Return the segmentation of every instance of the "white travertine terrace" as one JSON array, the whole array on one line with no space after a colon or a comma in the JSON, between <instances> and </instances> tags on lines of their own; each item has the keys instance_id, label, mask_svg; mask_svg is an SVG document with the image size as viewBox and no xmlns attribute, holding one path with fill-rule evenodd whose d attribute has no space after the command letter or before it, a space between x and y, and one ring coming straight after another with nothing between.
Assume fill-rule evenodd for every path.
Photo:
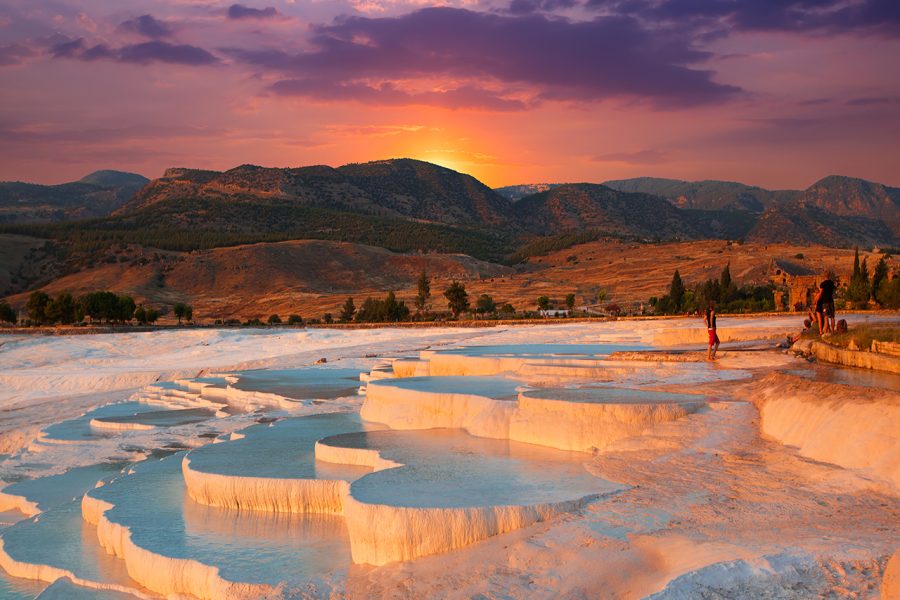
<instances>
[{"instance_id":1,"label":"white travertine terrace","mask_svg":"<svg viewBox=\"0 0 900 600\"><path fill-rule=\"evenodd\" d=\"M704 408L709 404L704 396L689 394L673 394L614 388L599 388L563 388L526 391L519 394L517 410L513 411L509 427L510 439L573 451L601 451L616 441L641 434L656 424L679 419Z\"/></svg>"},{"instance_id":2,"label":"white travertine terrace","mask_svg":"<svg viewBox=\"0 0 900 600\"><path fill-rule=\"evenodd\" d=\"M900 393L883 390L873 390L830 383L815 382L799 377L778 374L766 377L754 387L757 391L755 401L760 413L762 433L784 444L797 447L800 454L813 459L859 470L894 486L895 490L900 490Z\"/></svg>"},{"instance_id":3,"label":"white travertine terrace","mask_svg":"<svg viewBox=\"0 0 900 600\"><path fill-rule=\"evenodd\" d=\"M11 511L18 511L26 516L34 516L41 512L37 502L20 495L9 493L0 489L0 512Z\"/></svg>"},{"instance_id":4,"label":"white travertine terrace","mask_svg":"<svg viewBox=\"0 0 900 600\"><path fill-rule=\"evenodd\" d=\"M27 579L42 581L52 583L62 578L69 579L75 584L85 588L101 591L119 592L134 597L146 599L151 597L134 588L112 583L103 583L89 580L79 577L74 573L68 570L44 564L36 564L17 560L8 553L4 546L4 540L0 536L0 567L12 576Z\"/></svg>"},{"instance_id":5,"label":"white travertine terrace","mask_svg":"<svg viewBox=\"0 0 900 600\"><path fill-rule=\"evenodd\" d=\"M515 409L515 403L508 400L496 399L490 395L493 390L495 396L514 398L520 383L501 378L451 376L447 377L422 377L399 379L386 379L370 382L367 387L366 398L360 412L361 417L368 421L384 424L394 429L456 428L465 430L474 435L499 439L508 439L511 414Z\"/></svg>"},{"instance_id":6,"label":"white travertine terrace","mask_svg":"<svg viewBox=\"0 0 900 600\"><path fill-rule=\"evenodd\" d=\"M85 521L96 526L98 541L103 548L125 562L129 576L148 589L167 596L188 594L204 600L249 598L259 598L271 593L274 589L268 585L231 582L221 577L218 568L191 559L175 558L152 552L134 543L130 529L110 519L106 513L115 506L94 497L89 493L82 497L82 510Z\"/></svg>"},{"instance_id":7,"label":"white travertine terrace","mask_svg":"<svg viewBox=\"0 0 900 600\"><path fill-rule=\"evenodd\" d=\"M89 423L92 428L116 431L147 431L155 429L155 426L143 423L135 422L134 421L128 422L115 421L100 419L92 419Z\"/></svg>"},{"instance_id":8,"label":"white travertine terrace","mask_svg":"<svg viewBox=\"0 0 900 600\"><path fill-rule=\"evenodd\" d=\"M592 496L549 504L536 504L520 506L494 506L447 508L426 508L400 507L383 504L372 504L358 501L350 495L345 502L345 516L349 529L353 562L360 564L384 565L396 561L404 561L461 548L500 534L516 530L578 509L597 497Z\"/></svg>"},{"instance_id":9,"label":"white travertine terrace","mask_svg":"<svg viewBox=\"0 0 900 600\"><path fill-rule=\"evenodd\" d=\"M29 552L22 535L0 536L0 567L15 576L47 581L65 577L86 589L149 597L120 582L131 579L155 593L175 598L257 598L281 593L274 577L259 577L254 563L230 563L185 542L173 550L164 537L213 532L236 542L236 557L254 557L251 546L243 544L248 528L221 515L255 512L262 516L324 515L345 555L313 565L302 577L336 570L340 582L349 563L381 565L447 552L572 511L583 511L547 533L527 532L528 542L552 542L541 551L509 536L517 557L549 578L560 572L533 559L551 554L583 566L595 558L576 547L585 539L598 558L620 560L639 545L629 532L642 510L660 510L660 504L630 504L651 498L657 466L674 482L671 516L689 521L696 506L699 524L712 530L720 524L699 520L712 502L700 497L717 489L707 485L696 498L677 489L707 474L715 478L723 472L718 453L723 434L744 436L726 467L724 485L741 484L747 489L728 498L728 508L751 506L756 494L781 501L776 489L765 489L773 475L762 469L738 473L742 458L762 451L742 443L754 441L774 456L809 457L839 485L856 477L880 482L875 492L895 495L900 488L900 394L778 374L741 383L759 412L747 403L723 403L704 395L647 391L640 386L676 385L722 381L742 369L783 369L791 357L769 352L760 358L733 351L715 365L677 361L654 353L612 356L600 346L557 345L542 353L538 345L440 350L384 363L359 376L367 394L360 415L371 423L320 425L303 430L301 419L266 420L239 433L212 426L197 441L206 445L172 459L166 481L178 483L177 501L146 519L140 510L174 490L163 486L147 501L152 485L134 481L115 496L100 488L82 496L78 519L96 526L96 543L124 562L99 554L119 566L120 576L89 577L54 553ZM148 386L134 399L167 409L205 411L218 417L267 408L297 409L299 398L250 383L242 390L238 374ZM155 421L168 415L128 415L116 410L43 434L28 448L39 453L54 445L76 448L84 429L99 429L95 437L136 440L151 438L139 432L168 426ZM651 593L684 572L673 590L700 590L691 578L719 552L710 550L679 573L646 562ZM861 542L861 557L880 562L872 571L884 600L900 594L900 560L896 552L885 567L884 549L876 556ZM11 487L0 491L0 509L51 517L44 501ZM629 455L678 447L676 433L709 431L667 464ZM654 341L671 343L705 342L705 331L691 326L656 329ZM446 563L454 565L485 559L508 541L496 540ZM771 335L771 326L720 329L720 337L739 339ZM623 553L611 554L603 535L592 535L593 524L605 531L624 530ZM426 561L378 571L380 578L430 572ZM657 560L670 549L649 531L645 556ZM741 533L748 562L767 549L751 546L764 537ZM797 452L758 442L759 431L769 438L797 448ZM592 501L619 490L623 492L612 507ZM681 461L700 469L672 479ZM642 480L623 477L634 465L639 460ZM775 502L764 518L772 519L784 506ZM730 419L745 425L720 434ZM726 385L712 386L721 393L739 399ZM627 489L590 473L634 485ZM846 475L822 462L853 470ZM579 574L588 589L597 582ZM292 572L299 559L279 568ZM52 597L67 597L65 584ZM242 424L259 417L246 414ZM812 484L799 477L798 487ZM165 533L154 538L153 526ZM285 543L285 552L299 551Z\"/></svg>"},{"instance_id":10,"label":"white travertine terrace","mask_svg":"<svg viewBox=\"0 0 900 600\"><path fill-rule=\"evenodd\" d=\"M285 513L308 513L339 514L343 513L343 499L349 487L348 481L365 473L357 469L335 468L325 469L315 463L316 443L319 438L333 434L374 428L362 423L354 413L327 413L293 419L283 420L270 425L256 425L227 441L196 449L183 458L181 468L187 492L192 499L202 504L227 508Z\"/></svg>"},{"instance_id":11,"label":"white travertine terrace","mask_svg":"<svg viewBox=\"0 0 900 600\"><path fill-rule=\"evenodd\" d=\"M353 482L344 501L344 516L347 522L353 562L380 565L449 551L578 509L603 494L615 491L619 486L588 475L577 459L569 454L504 440L481 439L453 429L436 429L427 431L405 432L391 430L332 436L316 443L317 459L373 467L374 472Z\"/></svg>"},{"instance_id":12,"label":"white travertine terrace","mask_svg":"<svg viewBox=\"0 0 900 600\"><path fill-rule=\"evenodd\" d=\"M562 388L518 392L517 401L497 399L485 395L452 391L461 381L485 382L484 388L493 379L450 377L421 377L373 381L368 386L366 399L360 415L367 420L384 424L394 429L459 428L477 436L543 445L562 450L597 451L620 439L640 434L653 425L677 419L702 409L709 403L705 397L697 395L659 393L604 387L570 389Z\"/></svg>"},{"instance_id":13,"label":"white travertine terrace","mask_svg":"<svg viewBox=\"0 0 900 600\"><path fill-rule=\"evenodd\" d=\"M189 494L194 501L207 505L242 510L253 510L290 513L318 513L343 514L343 500L349 488L349 483L341 480L261 477L216 474L193 470L190 465L190 457L186 456L182 463L183 476Z\"/></svg>"}]
</instances>

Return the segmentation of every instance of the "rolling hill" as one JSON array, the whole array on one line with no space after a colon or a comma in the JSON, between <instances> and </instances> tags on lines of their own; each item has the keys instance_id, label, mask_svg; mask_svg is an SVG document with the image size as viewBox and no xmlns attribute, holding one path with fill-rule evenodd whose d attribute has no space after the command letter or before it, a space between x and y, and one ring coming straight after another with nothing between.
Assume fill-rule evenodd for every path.
<instances>
[{"instance_id":1,"label":"rolling hill","mask_svg":"<svg viewBox=\"0 0 900 600\"><path fill-rule=\"evenodd\" d=\"M359 305L366 295L381 296L385 291L411 288L423 269L432 274L435 295L439 296L448 279L474 280L511 274L513 269L460 254L402 254L371 246L329 241L307 240L253 244L191 252L159 252L131 246L121 252L122 261L105 262L56 279L41 288L54 295L66 291L78 295L101 289L109 289L133 295L138 301L165 307L184 301L192 303L206 317L265 317L273 313L321 317L324 311L335 311L348 296L355 296ZM15 306L24 305L29 294L21 293L8 298Z\"/></svg>"}]
</instances>

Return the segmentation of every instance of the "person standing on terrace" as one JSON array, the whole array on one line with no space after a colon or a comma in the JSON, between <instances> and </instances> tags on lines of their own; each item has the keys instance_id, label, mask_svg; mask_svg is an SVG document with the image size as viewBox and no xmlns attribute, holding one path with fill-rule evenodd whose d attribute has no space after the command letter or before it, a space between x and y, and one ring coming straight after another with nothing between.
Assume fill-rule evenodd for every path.
<instances>
[{"instance_id":1,"label":"person standing on terrace","mask_svg":"<svg viewBox=\"0 0 900 600\"><path fill-rule=\"evenodd\" d=\"M716 353L719 347L720 343L716 330L716 322L715 301L709 301L705 314L705 321L709 336L707 356L707 361L714 361Z\"/></svg>"},{"instance_id":2,"label":"person standing on terrace","mask_svg":"<svg viewBox=\"0 0 900 600\"><path fill-rule=\"evenodd\" d=\"M815 304L815 314L820 336L826 333L833 333L835 325L835 316L834 297L835 285L832 280L827 278L819 284L819 291L816 297Z\"/></svg>"}]
</instances>

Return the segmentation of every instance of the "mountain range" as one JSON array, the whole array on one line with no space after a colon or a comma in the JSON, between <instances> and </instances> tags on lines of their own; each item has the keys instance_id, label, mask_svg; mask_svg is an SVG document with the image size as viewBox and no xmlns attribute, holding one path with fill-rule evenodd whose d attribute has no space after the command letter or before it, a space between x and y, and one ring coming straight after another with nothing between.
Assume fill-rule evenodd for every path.
<instances>
[{"instance_id":1,"label":"mountain range","mask_svg":"<svg viewBox=\"0 0 900 600\"><path fill-rule=\"evenodd\" d=\"M457 277L484 291L496 291L525 304L538 288L553 295L560 284L584 291L618 280L616 295L656 293L675 269L692 265L697 278L722 261L743 257L728 240L743 240L754 260L744 268L745 277L759 277L769 259L800 254L815 256L819 266L831 255L850 261L853 246L897 246L900 239L900 189L850 177L828 176L804 190L769 190L732 182L643 178L596 183L528 184L494 190L468 175L422 161L399 159L333 167L318 166L284 169L244 165L223 172L172 167L155 181L133 174L101 170L75 182L52 186L0 182L0 294L21 308L31 290L84 292L106 288L129 293L146 302L167 307L180 301L197 302L209 315L254 317L288 309L300 302L323 311L336 309L346 296L409 289L421 268L433 274L436 286ZM648 277L639 257L652 257L653 275L640 290L624 282ZM659 245L655 242L681 240L683 244ZM631 251L628 263L616 256Z\"/></svg>"},{"instance_id":2,"label":"mountain range","mask_svg":"<svg viewBox=\"0 0 900 600\"><path fill-rule=\"evenodd\" d=\"M820 244L835 247L897 246L900 241L900 189L856 178L829 176L802 190L772 190L731 182L642 178L595 183L529 184L493 190L471 176L437 165L408 158L331 167L267 168L246 164L224 172L173 167L153 181L136 174L100 170L76 182L50 186L14 182L0 184L0 234L27 237L45 266L9 274L7 291L20 291L50 278L83 270L103 262L122 261L126 246L178 252L297 240L318 240L361 244L403 253L428 252L464 254L486 261L511 264L533 256L603 237L635 241L724 239L763 243Z\"/></svg>"}]
</instances>

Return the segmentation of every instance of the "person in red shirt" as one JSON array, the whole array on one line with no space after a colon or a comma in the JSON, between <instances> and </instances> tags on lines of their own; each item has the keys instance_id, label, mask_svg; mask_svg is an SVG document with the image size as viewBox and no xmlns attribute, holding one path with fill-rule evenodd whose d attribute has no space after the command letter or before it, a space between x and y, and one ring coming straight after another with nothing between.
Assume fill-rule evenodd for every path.
<instances>
[{"instance_id":1,"label":"person in red shirt","mask_svg":"<svg viewBox=\"0 0 900 600\"><path fill-rule=\"evenodd\" d=\"M715 303L714 301L710 301L706 310L705 317L705 321L709 336L707 359L709 361L714 361L716 353L719 347L720 343L716 330L716 322Z\"/></svg>"}]
</instances>

